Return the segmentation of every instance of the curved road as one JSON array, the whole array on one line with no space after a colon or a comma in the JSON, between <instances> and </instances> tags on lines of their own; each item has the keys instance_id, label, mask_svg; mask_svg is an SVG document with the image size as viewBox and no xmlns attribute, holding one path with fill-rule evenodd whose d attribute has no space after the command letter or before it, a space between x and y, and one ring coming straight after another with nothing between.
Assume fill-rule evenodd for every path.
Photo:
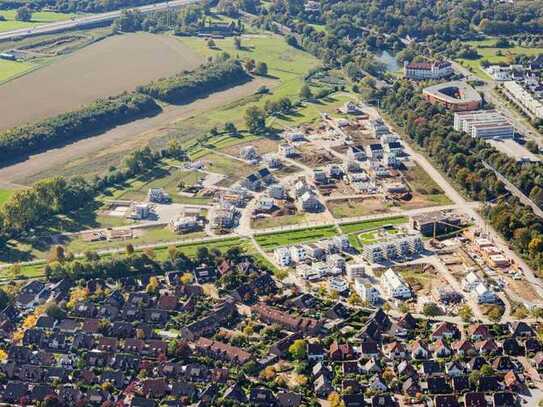
<instances>
[{"instance_id":1,"label":"curved road","mask_svg":"<svg viewBox=\"0 0 543 407\"><path fill-rule=\"evenodd\" d=\"M18 39L26 37L48 34L74 29L82 28L84 27L112 21L120 16L123 10L118 10L94 15L77 18L70 20L50 23L30 28L7 31L0 34L0 41ZM132 8L131 9L137 10L142 13L147 13L166 10L170 8L178 8L185 5L198 2L200 0L175 0Z\"/></svg>"}]
</instances>

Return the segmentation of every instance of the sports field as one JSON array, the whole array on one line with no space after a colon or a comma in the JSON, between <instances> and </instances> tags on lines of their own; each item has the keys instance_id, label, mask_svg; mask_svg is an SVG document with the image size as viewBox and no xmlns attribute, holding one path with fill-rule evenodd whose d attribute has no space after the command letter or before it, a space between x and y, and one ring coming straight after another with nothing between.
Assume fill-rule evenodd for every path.
<instances>
[{"instance_id":1,"label":"sports field","mask_svg":"<svg viewBox=\"0 0 543 407\"><path fill-rule=\"evenodd\" d=\"M68 20L76 14L69 14L47 11L33 12L31 21L25 22L16 20L16 9L12 9L8 10L0 10L0 16L4 17L7 21L0 21L0 32L1 32L34 27L38 25L52 22Z\"/></svg>"},{"instance_id":2,"label":"sports field","mask_svg":"<svg viewBox=\"0 0 543 407\"><path fill-rule=\"evenodd\" d=\"M202 58L181 42L169 36L138 33L110 37L75 52L31 73L0 86L0 110L2 114L0 129L7 128L26 122L35 120L73 110L100 97L112 96L158 78L171 75L186 69L193 69L202 62Z\"/></svg>"}]
</instances>

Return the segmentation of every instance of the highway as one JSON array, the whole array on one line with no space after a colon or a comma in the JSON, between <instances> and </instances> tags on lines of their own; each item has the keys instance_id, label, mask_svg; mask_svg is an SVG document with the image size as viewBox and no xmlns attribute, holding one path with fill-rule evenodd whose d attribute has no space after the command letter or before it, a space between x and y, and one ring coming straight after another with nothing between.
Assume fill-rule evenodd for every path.
<instances>
[{"instance_id":1,"label":"highway","mask_svg":"<svg viewBox=\"0 0 543 407\"><path fill-rule=\"evenodd\" d=\"M111 22L120 16L123 10L118 10L104 13L95 15L76 18L72 20L62 21L45 24L35 27L8 31L0 33L0 41L20 39L26 37L48 34L74 29L83 28L88 26L97 25L104 23ZM189 4L198 2L198 0L175 0L132 8L143 13L147 13L177 8Z\"/></svg>"}]
</instances>

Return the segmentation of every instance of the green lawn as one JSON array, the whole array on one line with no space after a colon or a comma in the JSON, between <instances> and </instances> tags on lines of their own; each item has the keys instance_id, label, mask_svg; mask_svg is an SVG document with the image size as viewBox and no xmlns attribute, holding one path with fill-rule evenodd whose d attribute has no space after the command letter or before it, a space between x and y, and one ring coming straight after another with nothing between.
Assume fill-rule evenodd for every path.
<instances>
[{"instance_id":1,"label":"green lawn","mask_svg":"<svg viewBox=\"0 0 543 407\"><path fill-rule=\"evenodd\" d=\"M167 165L161 165L144 175L130 180L123 184L109 190L107 196L103 196L99 199L116 199L140 201L145 201L147 197L147 193L150 188L162 188L171 195L172 202L179 203L202 204L207 204L210 200L206 198L179 196L177 187L181 182L188 186L195 183L205 175L195 171L188 171L171 167Z\"/></svg>"},{"instance_id":2,"label":"green lawn","mask_svg":"<svg viewBox=\"0 0 543 407\"><path fill-rule=\"evenodd\" d=\"M382 229L360 233L358 236L359 241L362 245L371 244L375 243L378 239L380 237L379 230L384 230ZM390 235L395 235L399 232L398 231L397 229L387 229L389 230L385 230L385 234Z\"/></svg>"},{"instance_id":3,"label":"green lawn","mask_svg":"<svg viewBox=\"0 0 543 407\"><path fill-rule=\"evenodd\" d=\"M140 235L129 240L121 241L105 241L87 242L78 238L69 242L66 247L68 251L75 253L82 253L88 250L97 250L113 248L119 248L126 247L127 244L138 245L158 243L178 240L202 238L207 235L203 232L198 232L182 235L177 234L162 226L157 227L142 229Z\"/></svg>"},{"instance_id":4,"label":"green lawn","mask_svg":"<svg viewBox=\"0 0 543 407\"><path fill-rule=\"evenodd\" d=\"M390 217L379 219L346 224L341 225L340 227L343 233L348 234L359 232L366 230L379 228L388 225L397 225L404 224L408 222L408 218L404 216L397 216L395 217Z\"/></svg>"},{"instance_id":5,"label":"green lawn","mask_svg":"<svg viewBox=\"0 0 543 407\"><path fill-rule=\"evenodd\" d=\"M7 201L11 196L14 192L13 190L1 189L0 190L0 205L1 205Z\"/></svg>"},{"instance_id":6,"label":"green lawn","mask_svg":"<svg viewBox=\"0 0 543 407\"><path fill-rule=\"evenodd\" d=\"M24 73L32 69L35 65L31 63L25 62L12 61L0 59L0 83L7 80Z\"/></svg>"},{"instance_id":7,"label":"green lawn","mask_svg":"<svg viewBox=\"0 0 543 407\"><path fill-rule=\"evenodd\" d=\"M330 226L325 226L302 229L293 231L289 231L265 234L257 235L255 238L258 244L266 251L271 251L278 247L295 244L308 242L332 237L338 234L334 225L328 225Z\"/></svg>"},{"instance_id":8,"label":"green lawn","mask_svg":"<svg viewBox=\"0 0 543 407\"><path fill-rule=\"evenodd\" d=\"M509 48L495 48L496 41L495 37L480 41L471 41L466 43L476 48L478 53L481 56L477 59L458 59L458 62L467 67L478 76L483 79L489 79L489 75L482 69L481 62L485 60L492 64L507 63L511 63L512 59L515 55L526 55L531 56L543 54L543 48L530 48L517 46Z\"/></svg>"},{"instance_id":9,"label":"green lawn","mask_svg":"<svg viewBox=\"0 0 543 407\"><path fill-rule=\"evenodd\" d=\"M0 10L0 15L6 18L6 21L0 21L0 32L27 28L31 28L38 25L52 22L68 20L76 14L69 14L46 11L36 12L32 13L32 20L27 22L19 21L15 20L16 12L15 8L10 10Z\"/></svg>"},{"instance_id":10,"label":"green lawn","mask_svg":"<svg viewBox=\"0 0 543 407\"><path fill-rule=\"evenodd\" d=\"M330 95L316 103L304 102L303 107L299 108L297 112L294 115L277 118L273 121L273 126L283 128L291 126L297 126L301 124L318 122L321 113L329 113L334 114L335 117L348 117L336 112L337 108L341 107L348 101L354 99L352 95L343 92Z\"/></svg>"},{"instance_id":11,"label":"green lawn","mask_svg":"<svg viewBox=\"0 0 543 407\"><path fill-rule=\"evenodd\" d=\"M307 53L289 46L281 36L265 32L261 32L253 36L242 36L242 49L235 49L233 38L219 39L215 40L216 48L210 49L203 38L180 38L181 41L205 57L217 55L222 52L226 52L243 60L250 58L258 62L265 62L268 66L268 78L269 86L272 90L272 94L264 96L253 95L225 105L222 109L217 109L212 112L208 112L198 118L203 116L208 119L207 126L217 124L221 125L228 121L244 126L243 115L247 107L251 105L263 105L268 98L274 100L285 96L296 98L303 83L303 79L308 70L319 65L319 60Z\"/></svg>"}]
</instances>

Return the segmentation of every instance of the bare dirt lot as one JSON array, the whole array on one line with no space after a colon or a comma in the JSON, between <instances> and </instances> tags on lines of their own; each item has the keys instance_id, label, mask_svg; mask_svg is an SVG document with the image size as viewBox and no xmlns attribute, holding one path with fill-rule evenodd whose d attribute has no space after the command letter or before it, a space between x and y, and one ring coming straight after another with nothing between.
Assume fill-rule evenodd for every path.
<instances>
[{"instance_id":1,"label":"bare dirt lot","mask_svg":"<svg viewBox=\"0 0 543 407\"><path fill-rule=\"evenodd\" d=\"M328 209L330 210L334 217L339 218L363 216L373 214L390 212L381 198L354 198L352 199L339 199L329 200L327 203Z\"/></svg>"},{"instance_id":2,"label":"bare dirt lot","mask_svg":"<svg viewBox=\"0 0 543 407\"><path fill-rule=\"evenodd\" d=\"M129 151L139 146L147 144L153 138L168 134L175 122L183 120L201 112L210 110L224 105L232 101L252 94L262 85L270 85L270 80L262 79L257 79L242 85L210 95L187 105L179 106L167 106L160 114L150 118L145 118L117 127L97 136L83 139L62 147L31 156L24 161L4 168L0 168L0 182L15 183L26 185L39 179L55 175L80 175L82 166L90 160L97 166L104 159L106 168L109 162L106 158L112 155L121 158Z\"/></svg>"},{"instance_id":3,"label":"bare dirt lot","mask_svg":"<svg viewBox=\"0 0 543 407\"><path fill-rule=\"evenodd\" d=\"M75 52L31 73L0 86L0 130L27 122L73 110L100 97L112 96L134 88L155 79L196 67L202 62L202 58L187 46L173 37L143 33L138 33L110 37Z\"/></svg>"},{"instance_id":4,"label":"bare dirt lot","mask_svg":"<svg viewBox=\"0 0 543 407\"><path fill-rule=\"evenodd\" d=\"M263 155L269 153L273 153L277 152L278 146L278 141L265 138L255 140L227 147L220 150L222 152L236 157L240 157L240 153L243 148L249 146L253 146L256 150L259 155Z\"/></svg>"}]
</instances>

